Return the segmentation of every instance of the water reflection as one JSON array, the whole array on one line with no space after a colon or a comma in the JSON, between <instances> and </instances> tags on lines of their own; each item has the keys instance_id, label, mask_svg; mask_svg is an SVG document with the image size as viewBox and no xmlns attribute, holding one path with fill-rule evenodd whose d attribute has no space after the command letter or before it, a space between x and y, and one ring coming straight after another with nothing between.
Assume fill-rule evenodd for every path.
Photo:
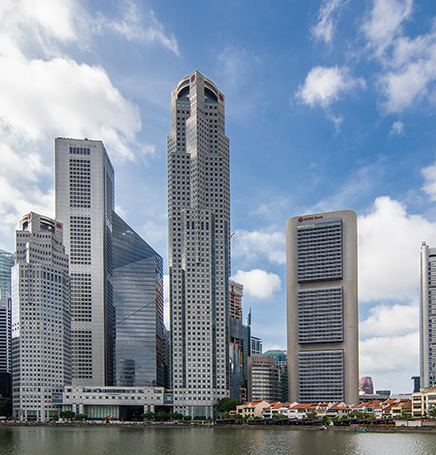
<instances>
[{"instance_id":1,"label":"water reflection","mask_svg":"<svg viewBox=\"0 0 436 455\"><path fill-rule=\"evenodd\" d=\"M221 455L225 454L252 455L294 455L330 455L334 454L367 455L399 455L403 454L432 455L436 453L436 434L392 434L358 433L342 431L293 430L181 428L125 428L114 426L99 427L55 428L49 427L0 427L0 455L75 455L82 454L93 455L108 454L112 455L125 454L175 455L196 454Z\"/></svg>"}]
</instances>

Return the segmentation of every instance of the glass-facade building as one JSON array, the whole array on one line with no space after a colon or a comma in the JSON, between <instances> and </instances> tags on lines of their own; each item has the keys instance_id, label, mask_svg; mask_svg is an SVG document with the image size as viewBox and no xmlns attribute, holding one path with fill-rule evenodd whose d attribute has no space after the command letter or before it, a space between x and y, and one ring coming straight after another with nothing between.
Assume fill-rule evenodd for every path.
<instances>
[{"instance_id":1,"label":"glass-facade building","mask_svg":"<svg viewBox=\"0 0 436 455\"><path fill-rule=\"evenodd\" d=\"M163 261L160 255L143 240L136 232L115 213L113 213L113 284L116 334L115 343L115 386L164 386L164 374L165 338L163 318Z\"/></svg>"}]
</instances>

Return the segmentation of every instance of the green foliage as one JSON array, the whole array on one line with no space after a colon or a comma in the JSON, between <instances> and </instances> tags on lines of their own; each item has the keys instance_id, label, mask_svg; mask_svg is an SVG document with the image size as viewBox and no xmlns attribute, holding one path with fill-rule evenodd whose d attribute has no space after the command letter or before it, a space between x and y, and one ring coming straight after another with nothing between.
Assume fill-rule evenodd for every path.
<instances>
[{"instance_id":1,"label":"green foliage","mask_svg":"<svg viewBox=\"0 0 436 455\"><path fill-rule=\"evenodd\" d=\"M70 411L61 411L59 415L61 419L70 420L74 420L76 416L76 415L74 412Z\"/></svg>"},{"instance_id":2,"label":"green foliage","mask_svg":"<svg viewBox=\"0 0 436 455\"><path fill-rule=\"evenodd\" d=\"M160 411L156 413L155 418L156 421L168 421L170 418L168 413L163 411Z\"/></svg>"},{"instance_id":3,"label":"green foliage","mask_svg":"<svg viewBox=\"0 0 436 455\"><path fill-rule=\"evenodd\" d=\"M428 411L428 416L431 417L435 418L436 416L436 406L434 405L430 407Z\"/></svg>"},{"instance_id":4,"label":"green foliage","mask_svg":"<svg viewBox=\"0 0 436 455\"><path fill-rule=\"evenodd\" d=\"M216 408L219 413L229 412L233 410L236 410L236 407L241 404L239 401L233 398L224 398L217 401Z\"/></svg>"},{"instance_id":5,"label":"green foliage","mask_svg":"<svg viewBox=\"0 0 436 455\"><path fill-rule=\"evenodd\" d=\"M81 413L77 414L76 413L75 420L77 420L81 421L86 420L87 416L84 414L79 414Z\"/></svg>"},{"instance_id":6,"label":"green foliage","mask_svg":"<svg viewBox=\"0 0 436 455\"><path fill-rule=\"evenodd\" d=\"M144 420L149 421L153 421L155 418L155 414L152 412L148 411L143 414L141 414L141 418Z\"/></svg>"},{"instance_id":7,"label":"green foliage","mask_svg":"<svg viewBox=\"0 0 436 455\"><path fill-rule=\"evenodd\" d=\"M308 419L316 419L317 417L317 413L313 411L312 412L308 412L306 415Z\"/></svg>"}]
</instances>

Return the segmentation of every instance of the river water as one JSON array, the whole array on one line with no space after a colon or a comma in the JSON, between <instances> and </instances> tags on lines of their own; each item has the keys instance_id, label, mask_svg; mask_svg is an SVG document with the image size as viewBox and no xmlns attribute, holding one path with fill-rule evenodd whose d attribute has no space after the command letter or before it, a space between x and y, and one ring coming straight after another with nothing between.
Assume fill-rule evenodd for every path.
<instances>
[{"instance_id":1,"label":"river water","mask_svg":"<svg viewBox=\"0 0 436 455\"><path fill-rule=\"evenodd\" d=\"M423 455L436 455L436 434L390 433L359 433L348 431L288 430L201 428L129 428L112 425L103 427L42 427L8 426L0 427L0 455L125 455L148 454L164 455L168 454L247 455L282 454L323 455L339 454L344 455L400 455L404 454Z\"/></svg>"}]
</instances>

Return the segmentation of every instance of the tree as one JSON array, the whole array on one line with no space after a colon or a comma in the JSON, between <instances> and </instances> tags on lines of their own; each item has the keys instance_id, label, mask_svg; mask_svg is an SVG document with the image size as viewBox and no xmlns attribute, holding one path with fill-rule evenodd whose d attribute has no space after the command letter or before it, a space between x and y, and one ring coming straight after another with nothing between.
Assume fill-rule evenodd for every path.
<instances>
[{"instance_id":1,"label":"tree","mask_svg":"<svg viewBox=\"0 0 436 455\"><path fill-rule=\"evenodd\" d=\"M87 416L84 414L79 414L81 413L77 414L76 414L75 418L76 420L80 420L81 421L86 420Z\"/></svg>"},{"instance_id":2,"label":"tree","mask_svg":"<svg viewBox=\"0 0 436 455\"><path fill-rule=\"evenodd\" d=\"M428 416L431 417L435 418L436 416L436 406L434 405L430 407L428 411Z\"/></svg>"},{"instance_id":3,"label":"tree","mask_svg":"<svg viewBox=\"0 0 436 455\"><path fill-rule=\"evenodd\" d=\"M70 411L61 411L59 415L60 417L61 418L67 420L73 420L76 416L76 414L74 412Z\"/></svg>"},{"instance_id":4,"label":"tree","mask_svg":"<svg viewBox=\"0 0 436 455\"><path fill-rule=\"evenodd\" d=\"M237 406L241 404L239 401L233 398L224 398L219 400L218 399L216 407L217 411L221 413L228 412L235 410Z\"/></svg>"},{"instance_id":5,"label":"tree","mask_svg":"<svg viewBox=\"0 0 436 455\"><path fill-rule=\"evenodd\" d=\"M141 416L143 420L149 421L153 421L155 418L155 414L152 412L148 411L141 415Z\"/></svg>"}]
</instances>

